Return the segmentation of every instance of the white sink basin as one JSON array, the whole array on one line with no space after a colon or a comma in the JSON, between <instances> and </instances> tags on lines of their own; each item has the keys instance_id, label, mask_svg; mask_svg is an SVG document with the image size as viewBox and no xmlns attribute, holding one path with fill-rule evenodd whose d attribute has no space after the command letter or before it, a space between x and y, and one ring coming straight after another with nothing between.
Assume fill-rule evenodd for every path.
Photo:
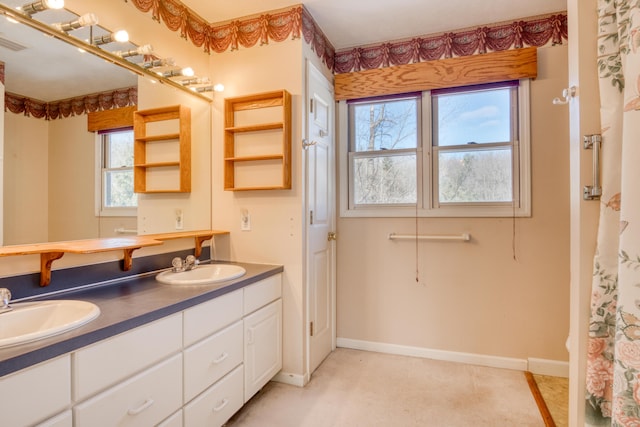
<instances>
[{"instance_id":1,"label":"white sink basin","mask_svg":"<svg viewBox=\"0 0 640 427\"><path fill-rule=\"evenodd\" d=\"M0 348L31 342L65 332L86 324L96 318L100 313L99 307L89 302L74 300L54 300L50 301L15 303L11 304L12 310L0 314Z\"/></svg>"},{"instance_id":2,"label":"white sink basin","mask_svg":"<svg viewBox=\"0 0 640 427\"><path fill-rule=\"evenodd\" d=\"M242 277L247 271L241 266L230 264L208 264L206 265L200 265L189 271L175 272L168 270L158 274L155 278L162 283L172 285L206 285Z\"/></svg>"}]
</instances>

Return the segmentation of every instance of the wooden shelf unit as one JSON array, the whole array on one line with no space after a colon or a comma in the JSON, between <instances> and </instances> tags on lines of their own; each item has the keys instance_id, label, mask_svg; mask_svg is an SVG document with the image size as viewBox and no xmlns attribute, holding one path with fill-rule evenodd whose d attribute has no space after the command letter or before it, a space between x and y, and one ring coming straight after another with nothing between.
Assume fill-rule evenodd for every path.
<instances>
[{"instance_id":1,"label":"wooden shelf unit","mask_svg":"<svg viewBox=\"0 0 640 427\"><path fill-rule=\"evenodd\" d=\"M134 193L182 193L191 191L191 117L189 107L180 105L136 111L134 115ZM156 168L172 168L176 169L178 185L174 188L148 189L147 182L147 174ZM147 157L148 144L156 142L173 142L178 143L178 159L170 161L148 162ZM178 120L178 132L162 134L148 134L147 123Z\"/></svg>"},{"instance_id":2,"label":"wooden shelf unit","mask_svg":"<svg viewBox=\"0 0 640 427\"><path fill-rule=\"evenodd\" d=\"M285 90L279 90L270 92L230 98L225 98L225 129L224 152L224 190L233 191L268 190L291 189L291 95ZM236 166L240 163L244 163L249 166L266 161L275 161L280 163L280 183L271 185L239 185L236 181ZM282 135L280 148L279 152L253 155L238 155L236 144L237 135L241 134L266 132L267 131L280 131ZM259 110L272 107L281 107L281 121L273 122L263 122L244 124L236 117L236 113L243 112L252 112L252 110L259 114Z\"/></svg>"}]
</instances>

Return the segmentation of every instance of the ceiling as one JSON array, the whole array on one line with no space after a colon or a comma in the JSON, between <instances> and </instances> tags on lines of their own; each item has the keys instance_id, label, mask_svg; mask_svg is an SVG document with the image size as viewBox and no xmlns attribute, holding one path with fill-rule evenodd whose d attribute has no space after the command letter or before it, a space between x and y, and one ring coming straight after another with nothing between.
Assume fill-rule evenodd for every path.
<instances>
[{"instance_id":1,"label":"ceiling","mask_svg":"<svg viewBox=\"0 0 640 427\"><path fill-rule=\"evenodd\" d=\"M460 29L567 10L567 0L443 0L297 0L180 0L207 21L215 23L287 7L303 3L336 50L375 43Z\"/></svg>"},{"instance_id":2,"label":"ceiling","mask_svg":"<svg viewBox=\"0 0 640 427\"><path fill-rule=\"evenodd\" d=\"M439 33L566 10L566 0L491 0L479 1L457 0L348 0L304 0L303 3L336 50L417 36ZM7 91L44 101L52 101L136 85L137 77L130 72L87 54L79 55L76 49L69 46L60 51L63 43L45 37L34 30L0 19L0 61L5 61L5 85ZM300 0L180 0L207 21L215 24L247 16L285 8L300 4ZM69 21L74 15L69 16L67 11L49 10L37 14L37 19L49 24ZM14 52L2 44L3 38L18 42L27 49ZM24 4L27 0L0 0L5 5L15 7ZM114 45L118 47L103 45L105 49L129 50L136 45ZM73 32L74 37L89 39L87 28ZM94 36L107 33L99 26L93 28ZM61 84L61 76L70 84ZM37 63L26 58L38 57Z\"/></svg>"}]
</instances>

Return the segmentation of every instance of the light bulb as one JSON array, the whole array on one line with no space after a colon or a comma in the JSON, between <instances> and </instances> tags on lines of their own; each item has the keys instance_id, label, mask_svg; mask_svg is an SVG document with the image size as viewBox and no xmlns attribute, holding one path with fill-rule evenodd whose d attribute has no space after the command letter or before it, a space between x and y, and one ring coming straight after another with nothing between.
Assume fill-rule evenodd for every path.
<instances>
[{"instance_id":1,"label":"light bulb","mask_svg":"<svg viewBox=\"0 0 640 427\"><path fill-rule=\"evenodd\" d=\"M189 77L191 77L195 75L194 70L190 67L185 67L187 68L183 68L181 71L182 76Z\"/></svg>"},{"instance_id":2,"label":"light bulb","mask_svg":"<svg viewBox=\"0 0 640 427\"><path fill-rule=\"evenodd\" d=\"M224 85L220 83L213 85L213 90L217 92L223 92L224 90Z\"/></svg>"},{"instance_id":3,"label":"light bulb","mask_svg":"<svg viewBox=\"0 0 640 427\"><path fill-rule=\"evenodd\" d=\"M113 33L113 39L118 42L126 42L129 40L129 36L127 31L125 30L119 30Z\"/></svg>"},{"instance_id":4,"label":"light bulb","mask_svg":"<svg viewBox=\"0 0 640 427\"><path fill-rule=\"evenodd\" d=\"M48 9L60 9L64 7L64 0L45 0L45 4Z\"/></svg>"}]
</instances>

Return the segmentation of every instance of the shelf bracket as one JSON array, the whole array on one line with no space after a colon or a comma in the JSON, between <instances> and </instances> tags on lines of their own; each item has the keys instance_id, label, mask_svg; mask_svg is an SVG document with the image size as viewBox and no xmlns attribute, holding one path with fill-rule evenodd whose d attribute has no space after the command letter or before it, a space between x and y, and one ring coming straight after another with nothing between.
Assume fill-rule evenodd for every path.
<instances>
[{"instance_id":1,"label":"shelf bracket","mask_svg":"<svg viewBox=\"0 0 640 427\"><path fill-rule=\"evenodd\" d=\"M195 242L194 257L199 258L202 252L202 244L207 240L209 240L213 238L213 234L209 234L211 235L207 235L195 236Z\"/></svg>"},{"instance_id":2,"label":"shelf bracket","mask_svg":"<svg viewBox=\"0 0 640 427\"><path fill-rule=\"evenodd\" d=\"M45 287L49 285L51 281L51 269L53 261L61 258L64 254L64 252L46 252L41 254L41 267L40 286Z\"/></svg>"},{"instance_id":3,"label":"shelf bracket","mask_svg":"<svg viewBox=\"0 0 640 427\"><path fill-rule=\"evenodd\" d=\"M132 255L134 250L140 249L140 247L135 247L137 248L128 248L124 249L123 267L123 271L129 271L132 267Z\"/></svg>"}]
</instances>

